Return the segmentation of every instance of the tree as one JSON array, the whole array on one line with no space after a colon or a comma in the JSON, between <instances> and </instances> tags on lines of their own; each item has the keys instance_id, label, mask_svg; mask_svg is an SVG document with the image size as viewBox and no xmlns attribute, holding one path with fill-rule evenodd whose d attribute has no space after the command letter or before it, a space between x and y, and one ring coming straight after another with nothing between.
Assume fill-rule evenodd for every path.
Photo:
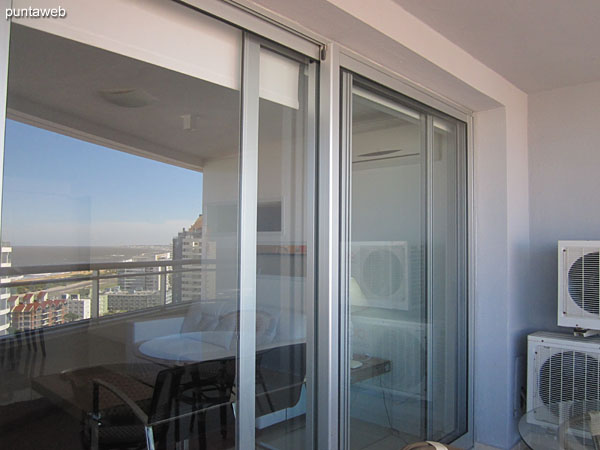
<instances>
[{"instance_id":1,"label":"tree","mask_svg":"<svg viewBox=\"0 0 600 450\"><path fill-rule=\"evenodd\" d=\"M70 313L65 314L65 316L64 317L66 322L71 322L76 320L80 317L77 314L69 312Z\"/></svg>"}]
</instances>

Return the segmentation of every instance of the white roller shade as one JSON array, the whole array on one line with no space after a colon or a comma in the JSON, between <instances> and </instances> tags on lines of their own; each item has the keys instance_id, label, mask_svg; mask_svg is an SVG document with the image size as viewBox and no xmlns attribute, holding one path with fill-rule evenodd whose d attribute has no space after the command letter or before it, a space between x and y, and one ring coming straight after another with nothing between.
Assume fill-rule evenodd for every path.
<instances>
[{"instance_id":1,"label":"white roller shade","mask_svg":"<svg viewBox=\"0 0 600 450\"><path fill-rule=\"evenodd\" d=\"M58 3L54 0L14 0L13 8L52 8L61 5L67 12L66 18L15 19L14 22L160 66L230 88L239 90L242 34L240 30L173 2L150 0L62 0Z\"/></svg>"},{"instance_id":2,"label":"white roller shade","mask_svg":"<svg viewBox=\"0 0 600 450\"><path fill-rule=\"evenodd\" d=\"M300 64L293 60L270 51L262 49L260 55L260 69L259 92L260 97L295 109L299 109L298 88Z\"/></svg>"}]
</instances>

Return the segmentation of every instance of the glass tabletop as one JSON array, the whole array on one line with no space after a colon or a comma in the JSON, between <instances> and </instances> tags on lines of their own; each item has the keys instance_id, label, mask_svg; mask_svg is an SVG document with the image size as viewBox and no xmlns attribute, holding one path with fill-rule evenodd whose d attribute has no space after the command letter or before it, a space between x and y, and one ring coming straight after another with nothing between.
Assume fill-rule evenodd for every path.
<instances>
[{"instance_id":1,"label":"glass tabletop","mask_svg":"<svg viewBox=\"0 0 600 450\"><path fill-rule=\"evenodd\" d=\"M519 422L519 431L522 439L532 450L600 450L600 435L594 439L590 430L600 430L600 401L594 401L576 402L572 401L555 403L539 407L530 411L523 415Z\"/></svg>"}]
</instances>

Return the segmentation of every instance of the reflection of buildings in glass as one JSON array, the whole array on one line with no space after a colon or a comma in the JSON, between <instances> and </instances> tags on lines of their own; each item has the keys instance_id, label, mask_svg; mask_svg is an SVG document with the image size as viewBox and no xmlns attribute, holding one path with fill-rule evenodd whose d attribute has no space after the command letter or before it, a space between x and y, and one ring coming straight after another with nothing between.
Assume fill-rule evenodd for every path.
<instances>
[{"instance_id":1,"label":"reflection of buildings in glass","mask_svg":"<svg viewBox=\"0 0 600 450\"><path fill-rule=\"evenodd\" d=\"M8 288L0 288L0 335L4 335L8 333L8 329L10 325L10 306L7 299L11 296ZM11 267L12 248L9 243L2 242L1 249L1 260L0 267ZM6 282L10 281L9 278L1 278L0 282Z\"/></svg>"},{"instance_id":2,"label":"reflection of buildings in glass","mask_svg":"<svg viewBox=\"0 0 600 450\"><path fill-rule=\"evenodd\" d=\"M113 291L108 291L108 293L100 294L98 299L99 303L98 309L99 311L99 316L107 315L108 311L108 295L109 293L113 293ZM115 290L116 293L119 290Z\"/></svg>"},{"instance_id":3,"label":"reflection of buildings in glass","mask_svg":"<svg viewBox=\"0 0 600 450\"><path fill-rule=\"evenodd\" d=\"M106 295L107 308L109 312L113 312L130 311L158 306L162 304L162 298L159 291L136 291L138 292L118 293L110 293Z\"/></svg>"},{"instance_id":4,"label":"reflection of buildings in glass","mask_svg":"<svg viewBox=\"0 0 600 450\"><path fill-rule=\"evenodd\" d=\"M118 269L119 279L119 285L122 290L130 293L140 291L161 291L164 289L169 290L163 277L159 273L165 271L165 267L137 267L133 268ZM170 259L171 254L167 251L166 253L156 254L151 258L142 256L138 256L122 262L130 262L157 261ZM139 276L143 273L152 274L147 276Z\"/></svg>"},{"instance_id":5,"label":"reflection of buildings in glass","mask_svg":"<svg viewBox=\"0 0 600 450\"><path fill-rule=\"evenodd\" d=\"M164 303L171 303L171 291L172 287L171 278L169 275L165 275L161 276L155 275L157 276L147 277L145 278L153 278L156 282L155 286L156 290L160 292L161 297L164 301ZM167 252L163 253L154 255L154 260L157 261L171 260L172 252ZM156 267L153 272L158 273L172 270L171 267L167 266L165 267Z\"/></svg>"},{"instance_id":6,"label":"reflection of buildings in glass","mask_svg":"<svg viewBox=\"0 0 600 450\"><path fill-rule=\"evenodd\" d=\"M30 304L22 303L14 307L11 314L12 327L17 330L24 330L42 327L42 316L41 305L35 302Z\"/></svg>"},{"instance_id":7,"label":"reflection of buildings in glass","mask_svg":"<svg viewBox=\"0 0 600 450\"><path fill-rule=\"evenodd\" d=\"M182 270L197 269L194 271L174 273L172 291L173 297L173 302L181 302L197 300L201 298L214 298L215 294L215 274L213 266L199 265L185 265L178 268ZM188 230L184 228L173 240L173 260L180 260L199 259L203 258L207 259L215 258L215 243L203 242L202 235L203 219L201 214L198 218ZM177 270L177 266L173 269ZM213 269L208 271L205 269Z\"/></svg>"},{"instance_id":8,"label":"reflection of buildings in glass","mask_svg":"<svg viewBox=\"0 0 600 450\"><path fill-rule=\"evenodd\" d=\"M13 308L11 314L11 319L12 327L17 330L22 330L33 329L61 324L65 322L65 316L67 312L66 300L61 299L59 300L49 300L25 302L24 300ZM46 297L48 293L43 293Z\"/></svg>"},{"instance_id":9,"label":"reflection of buildings in glass","mask_svg":"<svg viewBox=\"0 0 600 450\"><path fill-rule=\"evenodd\" d=\"M69 296L67 293L66 305L67 313L77 316L76 320L89 319L91 316L91 299L80 298L77 296Z\"/></svg>"}]
</instances>

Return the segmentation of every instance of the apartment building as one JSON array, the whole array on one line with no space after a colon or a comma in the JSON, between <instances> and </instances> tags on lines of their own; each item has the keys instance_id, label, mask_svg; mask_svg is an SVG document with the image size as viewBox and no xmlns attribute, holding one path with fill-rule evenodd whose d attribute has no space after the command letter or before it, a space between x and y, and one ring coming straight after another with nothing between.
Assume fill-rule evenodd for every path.
<instances>
[{"instance_id":1,"label":"apartment building","mask_svg":"<svg viewBox=\"0 0 600 450\"><path fill-rule=\"evenodd\" d=\"M10 296L10 290L7 288L0 288L0 336L7 334L10 326L10 312L11 306L8 300ZM2 241L0 259L0 267L11 267L12 248L9 243ZM0 278L0 282L6 282L10 281L10 277Z\"/></svg>"},{"instance_id":2,"label":"apartment building","mask_svg":"<svg viewBox=\"0 0 600 450\"><path fill-rule=\"evenodd\" d=\"M89 319L91 316L91 300L84 298L80 299L78 298L74 299L72 298L70 299L66 299L66 314L72 314L77 317L75 320Z\"/></svg>"},{"instance_id":3,"label":"apartment building","mask_svg":"<svg viewBox=\"0 0 600 450\"><path fill-rule=\"evenodd\" d=\"M42 307L42 326L52 326L61 324L65 323L65 316L68 310L66 304L66 300L46 300L44 301L38 302Z\"/></svg>"},{"instance_id":4,"label":"apartment building","mask_svg":"<svg viewBox=\"0 0 600 450\"><path fill-rule=\"evenodd\" d=\"M11 314L12 318L12 326L17 330L25 330L39 328L42 326L43 319L42 316L43 311L41 305L36 303L31 304L22 304L18 305L13 309Z\"/></svg>"},{"instance_id":5,"label":"apartment building","mask_svg":"<svg viewBox=\"0 0 600 450\"><path fill-rule=\"evenodd\" d=\"M35 300L36 294L32 293L27 293L21 297L21 303L24 304L30 304L34 302Z\"/></svg>"},{"instance_id":6,"label":"apartment building","mask_svg":"<svg viewBox=\"0 0 600 450\"><path fill-rule=\"evenodd\" d=\"M16 330L25 330L34 329L61 324L65 322L65 314L67 313L66 300L47 300L40 302L35 301L31 303L22 303L14 307L11 312L11 326Z\"/></svg>"},{"instance_id":7,"label":"apartment building","mask_svg":"<svg viewBox=\"0 0 600 450\"><path fill-rule=\"evenodd\" d=\"M160 292L156 291L138 291L134 292L123 292L106 294L107 312L131 311L148 308L161 305L164 302Z\"/></svg>"},{"instance_id":8,"label":"apartment building","mask_svg":"<svg viewBox=\"0 0 600 450\"><path fill-rule=\"evenodd\" d=\"M118 281L120 289L127 292L144 291L161 291L168 288L166 285L167 281L164 276L159 275L161 272L165 271L166 267L135 267L133 268L124 268L118 270L119 277ZM140 256L128 259L122 262L132 262L160 261L170 259L171 254L168 252L153 255L152 257ZM145 276L141 276L141 274L149 274Z\"/></svg>"},{"instance_id":9,"label":"apartment building","mask_svg":"<svg viewBox=\"0 0 600 450\"><path fill-rule=\"evenodd\" d=\"M201 297L203 282L201 272L202 266L198 265L186 265L178 268L181 270L186 270L186 272L177 272L177 265L172 276L172 301L175 303L197 300ZM202 216L200 215L194 224L187 229L184 228L177 236L173 238L173 260L201 259L203 255L202 222Z\"/></svg>"}]
</instances>

